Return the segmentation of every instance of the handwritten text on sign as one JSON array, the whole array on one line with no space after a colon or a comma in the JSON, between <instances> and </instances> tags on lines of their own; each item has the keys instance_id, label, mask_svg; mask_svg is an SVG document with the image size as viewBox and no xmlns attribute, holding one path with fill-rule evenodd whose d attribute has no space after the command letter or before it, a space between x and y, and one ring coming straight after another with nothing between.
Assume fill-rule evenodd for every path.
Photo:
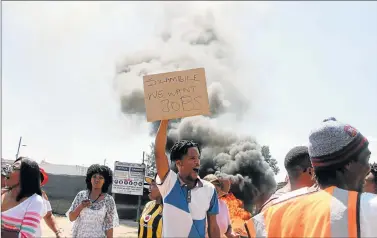
<instances>
[{"instance_id":1,"label":"handwritten text on sign","mask_svg":"<svg viewBox=\"0 0 377 238\"><path fill-rule=\"evenodd\" d=\"M198 115L209 115L209 104L204 67L203 68L196 69L151 75L143 76L144 84L144 93L147 115L147 121L151 122L156 120L182 118L183 117Z\"/></svg>"}]
</instances>

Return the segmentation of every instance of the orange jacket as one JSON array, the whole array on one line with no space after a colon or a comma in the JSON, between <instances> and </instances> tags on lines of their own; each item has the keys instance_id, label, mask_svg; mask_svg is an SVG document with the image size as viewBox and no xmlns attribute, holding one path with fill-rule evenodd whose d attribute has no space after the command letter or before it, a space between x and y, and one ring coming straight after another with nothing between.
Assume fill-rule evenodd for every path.
<instances>
[{"instance_id":1,"label":"orange jacket","mask_svg":"<svg viewBox=\"0 0 377 238\"><path fill-rule=\"evenodd\" d=\"M334 187L330 187L324 190L294 198L275 205L270 207L266 210L247 221L245 225L249 238L254 237L359 237L360 231L359 213L360 193L344 190Z\"/></svg>"}]
</instances>

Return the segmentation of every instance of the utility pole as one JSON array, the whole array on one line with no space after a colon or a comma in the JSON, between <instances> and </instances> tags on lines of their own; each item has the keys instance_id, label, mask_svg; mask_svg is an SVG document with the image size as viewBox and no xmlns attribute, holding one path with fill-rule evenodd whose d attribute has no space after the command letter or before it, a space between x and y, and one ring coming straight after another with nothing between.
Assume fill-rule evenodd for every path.
<instances>
[{"instance_id":1,"label":"utility pole","mask_svg":"<svg viewBox=\"0 0 377 238\"><path fill-rule=\"evenodd\" d=\"M18 146L16 157L16 161L18 158L19 153L20 149L22 140L22 136L20 136Z\"/></svg>"},{"instance_id":2,"label":"utility pole","mask_svg":"<svg viewBox=\"0 0 377 238\"><path fill-rule=\"evenodd\" d=\"M106 157L104 160L104 165L106 165Z\"/></svg>"},{"instance_id":3,"label":"utility pole","mask_svg":"<svg viewBox=\"0 0 377 238\"><path fill-rule=\"evenodd\" d=\"M138 222L140 218L140 211L142 199L142 195L139 195L138 197L138 201L137 214L136 221ZM145 158L144 160L145 154L144 150L143 152L142 163L144 166L144 162ZM144 177L145 175L145 170L144 172Z\"/></svg>"}]
</instances>

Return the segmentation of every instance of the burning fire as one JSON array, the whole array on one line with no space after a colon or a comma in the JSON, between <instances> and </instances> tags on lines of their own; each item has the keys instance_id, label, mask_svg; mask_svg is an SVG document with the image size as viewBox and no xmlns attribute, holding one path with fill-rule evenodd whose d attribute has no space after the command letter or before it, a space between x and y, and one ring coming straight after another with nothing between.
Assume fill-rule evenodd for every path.
<instances>
[{"instance_id":1,"label":"burning fire","mask_svg":"<svg viewBox=\"0 0 377 238\"><path fill-rule=\"evenodd\" d=\"M227 204L229 211L232 224L235 219L240 219L244 221L245 221L251 218L251 214L248 211L244 210L243 202L235 197L232 193L229 193L229 194L225 196L220 198L222 200Z\"/></svg>"},{"instance_id":2,"label":"burning fire","mask_svg":"<svg viewBox=\"0 0 377 238\"><path fill-rule=\"evenodd\" d=\"M239 235L243 235L247 233L244 227L244 222L245 222L251 218L251 214L243 208L244 206L243 202L235 197L232 193L227 194L227 195L220 198L222 200L227 204L229 210L232 227L235 232L241 234Z\"/></svg>"}]
</instances>

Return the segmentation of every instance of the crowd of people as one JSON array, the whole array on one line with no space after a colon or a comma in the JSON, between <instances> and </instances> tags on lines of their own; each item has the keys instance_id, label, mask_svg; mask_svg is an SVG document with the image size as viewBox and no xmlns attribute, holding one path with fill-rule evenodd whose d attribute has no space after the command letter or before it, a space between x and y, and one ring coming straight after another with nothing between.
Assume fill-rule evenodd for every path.
<instances>
[{"instance_id":1,"label":"crowd of people","mask_svg":"<svg viewBox=\"0 0 377 238\"><path fill-rule=\"evenodd\" d=\"M1 217L1 236L6 238L27 237L42 237L41 224L42 219L45 221L47 226L53 231L57 238L63 237L67 237L68 234L63 234L63 230L59 229L46 193L42 188L48 181L48 174L34 161L28 158L20 157L11 165L6 165L2 167L1 176L2 180ZM113 228L119 225L119 220L115 202L112 196L107 193L112 181L112 172L109 167L102 165L94 164L88 168L87 174L85 179L86 185L86 189L78 193L72 203L66 215L72 223L72 237L113 237Z\"/></svg>"},{"instance_id":2,"label":"crowd of people","mask_svg":"<svg viewBox=\"0 0 377 238\"><path fill-rule=\"evenodd\" d=\"M358 130L351 126L338 121L334 118L330 118L323 121L318 127L311 131L308 140L308 146L298 146L289 151L285 159L285 166L288 176L286 185L274 193L261 207L258 213L244 223L244 229L233 231L232 225L229 221L229 214L219 198L228 192L226 184L214 175L209 175L201 180L198 173L200 166L200 148L195 142L182 140L173 145L170 155L170 160L178 171L172 170L165 149L167 141L167 133L168 121L161 121L155 140L155 151L157 174L155 181L161 195L160 201L163 205L162 212L162 237L314 237L375 237L377 233L377 191L376 164L371 166L369 162L371 154L368 141ZM149 225L141 224L139 229L144 229Z\"/></svg>"},{"instance_id":3,"label":"crowd of people","mask_svg":"<svg viewBox=\"0 0 377 238\"><path fill-rule=\"evenodd\" d=\"M139 220L138 238L157 237L250 237L375 237L377 233L377 164L370 165L371 152L368 147L368 140L356 129L333 118L325 120L309 134L308 146L296 146L286 154L284 165L287 172L287 184L268 198L253 217L246 221L242 229L233 229L227 204L221 199L229 193L231 186L231 179L210 174L203 178L199 177L201 151L199 145L193 141L183 140L176 142L170 150L170 160L166 152L168 120L161 121L155 140L156 176L144 179L149 186L149 197L151 201L145 205ZM41 237L41 218L58 237L62 237L62 231L58 226L51 211L51 205L46 194L42 189L48 180L48 174L29 158L20 157L11 165L2 167L1 236L6 237ZM107 193L112 182L112 170L107 166L95 164L89 167L85 178L86 189L76 195L66 215L73 224L72 237L113 237L114 228L120 224L115 202L112 196Z\"/></svg>"}]
</instances>

